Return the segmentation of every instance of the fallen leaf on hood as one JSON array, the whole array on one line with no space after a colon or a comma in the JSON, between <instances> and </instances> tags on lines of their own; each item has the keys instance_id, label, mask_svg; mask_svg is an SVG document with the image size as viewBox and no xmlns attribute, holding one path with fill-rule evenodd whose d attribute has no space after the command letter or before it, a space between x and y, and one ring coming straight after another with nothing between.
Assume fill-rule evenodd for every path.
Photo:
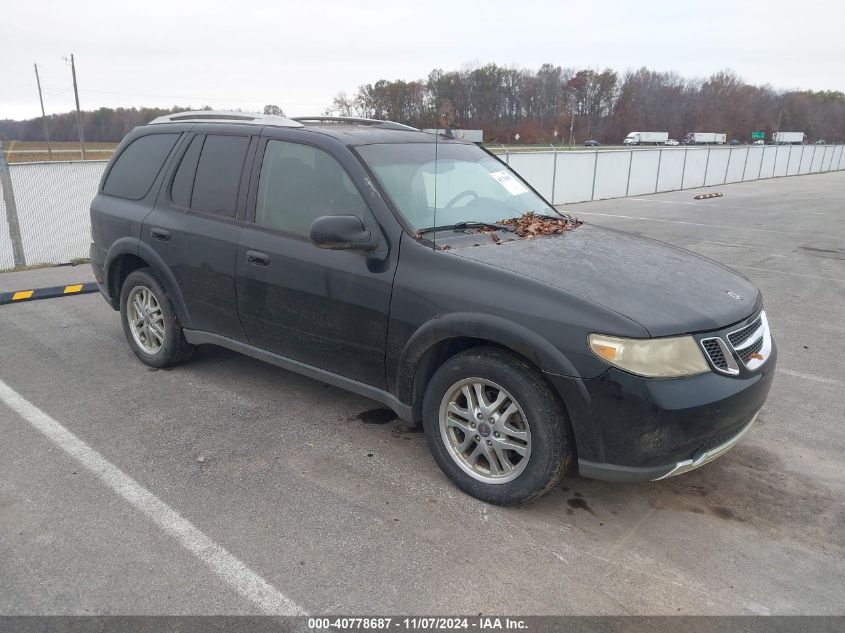
<instances>
[{"instance_id":1,"label":"fallen leaf on hood","mask_svg":"<svg viewBox=\"0 0 845 633\"><path fill-rule=\"evenodd\" d=\"M513 227L517 236L521 238L528 238L547 235L560 234L574 229L582 225L582 221L567 215L563 215L559 217L542 216L534 214L533 212L527 212L521 216L500 221L499 224Z\"/></svg>"},{"instance_id":2,"label":"fallen leaf on hood","mask_svg":"<svg viewBox=\"0 0 845 633\"><path fill-rule=\"evenodd\" d=\"M500 229L493 227L489 227L485 226L477 229L477 232L489 235L493 242L497 244L502 244L502 239L496 234Z\"/></svg>"}]
</instances>

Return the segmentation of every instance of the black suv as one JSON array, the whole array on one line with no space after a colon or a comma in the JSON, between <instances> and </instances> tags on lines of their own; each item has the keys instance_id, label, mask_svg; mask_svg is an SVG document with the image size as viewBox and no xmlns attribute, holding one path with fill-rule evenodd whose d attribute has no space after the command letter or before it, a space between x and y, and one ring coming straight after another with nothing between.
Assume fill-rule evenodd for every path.
<instances>
[{"instance_id":1,"label":"black suv","mask_svg":"<svg viewBox=\"0 0 845 633\"><path fill-rule=\"evenodd\" d=\"M771 388L776 354L758 289L744 277L693 253L627 233L579 223L561 215L503 162L474 144L384 121L316 118L294 120L270 116L203 112L169 115L131 132L114 153L91 207L92 232L91 263L103 296L120 315L130 347L143 362L159 368L187 360L196 344L216 344L383 402L405 420L422 422L432 454L444 473L463 491L494 504L511 504L543 494L568 472L617 481L656 480L695 468L731 448L749 428ZM568 229L536 232L528 230L546 223Z\"/></svg>"}]
</instances>

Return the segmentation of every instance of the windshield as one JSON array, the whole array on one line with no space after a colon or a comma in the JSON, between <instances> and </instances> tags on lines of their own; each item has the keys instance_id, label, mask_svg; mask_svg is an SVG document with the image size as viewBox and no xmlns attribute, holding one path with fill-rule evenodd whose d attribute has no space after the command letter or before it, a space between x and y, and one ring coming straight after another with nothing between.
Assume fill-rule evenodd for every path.
<instances>
[{"instance_id":1,"label":"windshield","mask_svg":"<svg viewBox=\"0 0 845 633\"><path fill-rule=\"evenodd\" d=\"M493 223L532 212L542 215L558 215L556 211L551 207L503 164L474 145L445 142L436 146L437 160L435 166L435 143L376 144L357 147L358 152L371 169L407 223L417 230L438 226L448 226L463 222L484 222Z\"/></svg>"}]
</instances>

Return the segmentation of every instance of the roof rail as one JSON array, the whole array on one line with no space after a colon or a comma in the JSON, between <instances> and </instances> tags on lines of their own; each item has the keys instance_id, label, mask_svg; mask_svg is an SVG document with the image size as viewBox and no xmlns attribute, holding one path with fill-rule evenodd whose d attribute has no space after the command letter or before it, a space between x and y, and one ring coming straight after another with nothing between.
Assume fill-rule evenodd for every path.
<instances>
[{"instance_id":1,"label":"roof rail","mask_svg":"<svg viewBox=\"0 0 845 633\"><path fill-rule=\"evenodd\" d=\"M305 117L293 117L293 120L299 122L324 122L353 123L386 129L413 131L421 131L417 128L391 121L365 118L326 116L307 116Z\"/></svg>"},{"instance_id":2,"label":"roof rail","mask_svg":"<svg viewBox=\"0 0 845 633\"><path fill-rule=\"evenodd\" d=\"M244 123L283 127L303 127L303 125L295 120L280 116L267 114L244 112L203 110L201 111L189 111L173 113L158 117L150 122L150 124L177 123L185 122L198 123L218 122L223 123Z\"/></svg>"}]
</instances>

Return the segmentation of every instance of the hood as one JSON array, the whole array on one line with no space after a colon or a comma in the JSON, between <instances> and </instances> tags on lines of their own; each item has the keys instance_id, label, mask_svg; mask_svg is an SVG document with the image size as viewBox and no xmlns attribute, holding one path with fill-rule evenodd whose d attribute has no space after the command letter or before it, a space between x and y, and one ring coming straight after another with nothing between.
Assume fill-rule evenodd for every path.
<instances>
[{"instance_id":1,"label":"hood","mask_svg":"<svg viewBox=\"0 0 845 633\"><path fill-rule=\"evenodd\" d=\"M540 281L577 295L610 309L639 323L655 337L719 329L752 315L761 299L759 291L748 279L709 259L670 245L622 231L586 224L563 234L530 239L519 239L496 245L491 241L478 246L452 245L452 254L487 264Z\"/></svg>"}]
</instances>

